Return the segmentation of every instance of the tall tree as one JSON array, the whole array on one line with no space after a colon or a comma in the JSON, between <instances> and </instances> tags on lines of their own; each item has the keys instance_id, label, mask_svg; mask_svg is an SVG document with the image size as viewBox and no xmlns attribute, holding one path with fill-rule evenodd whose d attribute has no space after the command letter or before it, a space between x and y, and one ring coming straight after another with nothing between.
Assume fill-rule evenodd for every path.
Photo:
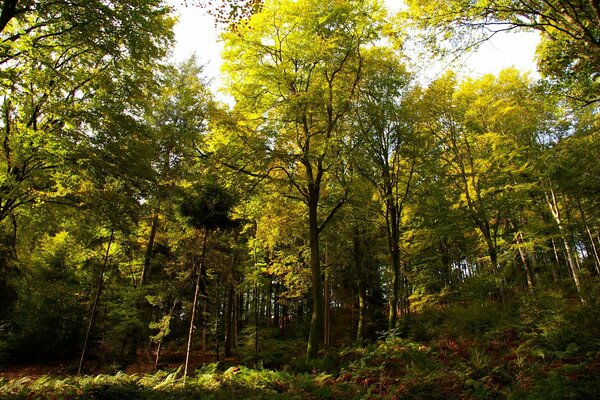
<instances>
[{"instance_id":1,"label":"tall tree","mask_svg":"<svg viewBox=\"0 0 600 400\"><path fill-rule=\"evenodd\" d=\"M423 115L420 120L421 128L436 138L436 154L442 162L443 172L449 181L455 202L479 231L493 272L498 274L500 245L511 221L520 194L527 193L532 183L527 177L528 167L526 152L545 129L546 116L544 104L532 96L528 81L513 70L506 70L497 78L488 76L476 81L467 81L458 88L452 74L435 82L427 91L422 109Z\"/></svg>"},{"instance_id":2,"label":"tall tree","mask_svg":"<svg viewBox=\"0 0 600 400\"><path fill-rule=\"evenodd\" d=\"M354 157L358 169L372 184L379 194L384 215L393 275L392 292L390 296L389 329L393 329L396 324L401 283L403 278L401 274L400 243L403 207L409 195L416 171L419 143L417 139L414 119L409 110L414 106L409 98L410 76L403 65L397 60L398 56L389 50L377 48L365 53L364 78L360 86L356 109L356 124L361 133L358 141L359 151L365 155Z\"/></svg>"},{"instance_id":3,"label":"tall tree","mask_svg":"<svg viewBox=\"0 0 600 400\"><path fill-rule=\"evenodd\" d=\"M154 176L153 185L149 188L146 199L151 209L151 227L141 277L141 283L145 281L151 267L154 240L157 232L160 212L169 212L168 202L180 185L186 185L185 181L201 174L204 169L197 162L205 153L204 137L208 128L208 119L213 102L207 84L202 76L202 68L197 63L195 57L191 57L178 65L172 65L164 68L160 77L160 88L147 106L145 118L149 126L151 143L153 154L151 165Z\"/></svg>"},{"instance_id":4,"label":"tall tree","mask_svg":"<svg viewBox=\"0 0 600 400\"><path fill-rule=\"evenodd\" d=\"M378 2L342 1L319 2L314 0L286 1L265 2L263 9L235 32L226 35L225 68L228 75L230 90L236 99L238 107L253 124L247 138L240 140L246 144L255 143L261 150L271 177L280 182L280 187L288 191L287 195L296 198L306 206L307 230L311 249L310 260L312 275L312 319L307 351L308 358L316 357L323 334L323 300L322 277L319 235L344 202L344 196L335 185L335 170L342 166L340 162L344 139L349 133L344 127L357 86L361 78L362 48L376 40L384 13Z\"/></svg>"},{"instance_id":5,"label":"tall tree","mask_svg":"<svg viewBox=\"0 0 600 400\"><path fill-rule=\"evenodd\" d=\"M196 311L199 295L202 289L203 301L207 302L206 283L206 262L208 237L212 230L228 228L234 225L229 215L235 202L231 194L214 182L209 182L195 189L194 193L186 197L181 205L181 214L187 218L188 224L192 227L203 231L201 251L199 258L194 257L192 261L193 266L191 271L194 278L194 293L191 312L184 371L184 377L187 376L192 339L194 330Z\"/></svg>"},{"instance_id":6,"label":"tall tree","mask_svg":"<svg viewBox=\"0 0 600 400\"><path fill-rule=\"evenodd\" d=\"M152 70L159 58L165 55L172 36L171 28L173 23L168 10L159 1L143 2L118 2L109 4L102 2L4 1L0 17L0 64L0 95L2 99L0 123L2 145L0 149L0 221L15 238L16 221L21 211L43 202L91 205L85 196L93 185L110 185L127 175L128 184L123 186L123 194L138 195L144 190L142 181L148 178L147 168L138 168L146 159L143 127L139 122L141 100L154 83Z\"/></svg>"}]
</instances>

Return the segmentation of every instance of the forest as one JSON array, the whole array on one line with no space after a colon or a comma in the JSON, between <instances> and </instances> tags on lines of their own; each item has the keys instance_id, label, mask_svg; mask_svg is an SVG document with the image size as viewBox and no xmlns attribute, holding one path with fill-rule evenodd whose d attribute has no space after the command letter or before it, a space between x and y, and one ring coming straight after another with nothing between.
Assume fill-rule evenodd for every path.
<instances>
[{"instance_id":1,"label":"forest","mask_svg":"<svg viewBox=\"0 0 600 400\"><path fill-rule=\"evenodd\" d=\"M227 98L216 93L195 56L175 64L171 57L176 19L172 7L160 0L2 0L0 22L0 399L600 399L600 4L595 0L408 0L393 13L379 0L218 0L186 3L186 7L203 7L216 18L224 46L222 78ZM448 67L433 79L424 79L418 68L434 59L449 60L505 31L537 31L536 75L509 68L496 75L469 77Z\"/></svg>"}]
</instances>

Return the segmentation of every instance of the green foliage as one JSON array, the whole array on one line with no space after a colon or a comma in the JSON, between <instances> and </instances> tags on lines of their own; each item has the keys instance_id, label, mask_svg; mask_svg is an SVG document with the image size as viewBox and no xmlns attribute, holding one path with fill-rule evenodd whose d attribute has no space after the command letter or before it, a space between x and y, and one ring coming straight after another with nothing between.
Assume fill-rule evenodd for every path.
<instances>
[{"instance_id":1,"label":"green foliage","mask_svg":"<svg viewBox=\"0 0 600 400\"><path fill-rule=\"evenodd\" d=\"M596 303L583 308L573 304L556 292L537 293L531 297L524 298L520 307L521 320L524 324L526 342L522 345L521 350L529 351L545 359L566 359L575 358L579 355L592 355L600 345L599 335L600 331L596 322L600 315L600 310Z\"/></svg>"},{"instance_id":2,"label":"green foliage","mask_svg":"<svg viewBox=\"0 0 600 400\"><path fill-rule=\"evenodd\" d=\"M359 387L347 384L335 385L329 375L306 375L292 376L287 373L267 370L258 370L237 366L218 372L215 364L210 364L197 372L197 377L187 379L185 383L173 373L159 372L153 375L128 375L121 373L110 375L87 376L74 378L60 378L42 377L35 380L28 379L12 380L0 382L0 399L16 399L52 397L56 398L83 399L95 398L112 399L126 398L137 399L226 399L239 396L250 399L297 399L314 398L333 399L351 399L363 390Z\"/></svg>"},{"instance_id":3,"label":"green foliage","mask_svg":"<svg viewBox=\"0 0 600 400\"><path fill-rule=\"evenodd\" d=\"M18 289L19 301L12 311L10 328L2 335L5 339L5 351L20 359L48 359L73 356L83 332L81 322L86 309L81 297L76 295L82 282L82 275L77 271L84 259L78 249L78 243L68 233L63 231L53 236L46 236L40 242L40 252L33 254L31 258L33 278L29 284L22 283Z\"/></svg>"},{"instance_id":4,"label":"green foliage","mask_svg":"<svg viewBox=\"0 0 600 400\"><path fill-rule=\"evenodd\" d=\"M424 312L410 322L414 326L421 324L438 325L429 342L414 341L390 335L367 347L332 350L316 361L303 358L302 342L266 342L262 355L277 354L288 363L278 370L214 363L205 365L183 383L179 371L162 371L152 375L99 375L95 377L64 378L44 377L37 379L5 380L0 383L0 398L25 398L29 397L86 398L90 397L147 399L160 398L206 398L225 399L235 395L247 398L323 398L339 399L378 398L437 399L479 399L496 398L525 399L594 398L597 385L600 381L598 351L597 308L563 300L556 294L532 294L518 298L513 309L502 311L492 304L454 305L448 309Z\"/></svg>"},{"instance_id":5,"label":"green foliage","mask_svg":"<svg viewBox=\"0 0 600 400\"><path fill-rule=\"evenodd\" d=\"M3 365L75 360L88 322L93 321L88 371L150 370L152 352L162 349L158 366L169 370L150 375L120 373L90 377L43 377L0 381L0 398L364 398L456 398L597 398L600 365L599 294L599 111L593 107L569 109L570 100L512 69L475 79L461 79L452 72L418 88L397 46L401 31L392 38L382 1L275 0L251 5L253 17L224 34L226 86L237 102L230 108L216 104L194 57L176 66L160 65L172 32L168 7L157 1L34 2L12 14L5 0L0 25L0 356ZM524 23L551 36L542 40L539 63L551 86L592 104L598 88L597 47L581 44L597 24L576 37L561 29L553 6L564 2L465 2L409 1L410 12L455 33L470 24ZM184 381L179 369L194 291L200 295L198 317L190 329L207 336L191 344L191 365L200 368ZM586 1L562 13L580 12L570 29L597 19ZM550 25L532 19L516 6L540 11ZM136 358L149 337L153 346L145 357ZM225 361L216 351L225 337L227 346ZM387 312L389 327L377 341L375 336L384 326ZM307 360L302 346L309 339Z\"/></svg>"},{"instance_id":6,"label":"green foliage","mask_svg":"<svg viewBox=\"0 0 600 400\"><path fill-rule=\"evenodd\" d=\"M597 4L593 1L578 1L573 3L562 0L542 1L510 1L498 2L487 0L467 2L461 0L427 1L408 1L409 9L407 13L418 26L426 29L424 42L435 48L449 50L464 49L477 45L499 32L509 30L535 30L540 32L541 40L537 50L538 68L558 90L581 102L598 101L598 60L600 56L600 46L597 40L600 23L600 17Z\"/></svg>"},{"instance_id":7,"label":"green foliage","mask_svg":"<svg viewBox=\"0 0 600 400\"><path fill-rule=\"evenodd\" d=\"M215 182L208 182L201 185L194 190L192 194L184 197L180 205L180 210L183 216L187 218L188 223L192 226L198 229L203 228L211 230L211 229L231 227L234 223L230 216L232 209L236 202L232 194L223 187Z\"/></svg>"}]
</instances>

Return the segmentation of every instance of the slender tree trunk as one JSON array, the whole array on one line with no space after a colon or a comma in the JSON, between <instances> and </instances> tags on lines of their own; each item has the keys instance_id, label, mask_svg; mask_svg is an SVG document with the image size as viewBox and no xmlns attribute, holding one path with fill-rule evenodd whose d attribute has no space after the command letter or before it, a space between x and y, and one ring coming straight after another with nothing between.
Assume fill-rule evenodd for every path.
<instances>
[{"instance_id":1,"label":"slender tree trunk","mask_svg":"<svg viewBox=\"0 0 600 400\"><path fill-rule=\"evenodd\" d=\"M328 265L325 270L325 285L324 308L324 347L328 349L330 345L330 341L331 313L331 304L330 270Z\"/></svg>"},{"instance_id":2,"label":"slender tree trunk","mask_svg":"<svg viewBox=\"0 0 600 400\"><path fill-rule=\"evenodd\" d=\"M312 292L312 311L309 338L307 346L307 358L313 359L317 357L319 348L319 344L323 336L323 296L320 258L318 217L317 213L318 211L319 190L313 185L309 185L309 198L308 205L309 211L309 235L310 257L311 276Z\"/></svg>"},{"instance_id":3,"label":"slender tree trunk","mask_svg":"<svg viewBox=\"0 0 600 400\"><path fill-rule=\"evenodd\" d=\"M266 301L265 314L265 318L269 327L272 327L273 323L272 313L273 309L272 300L273 288L272 281L271 277L269 277L269 281L267 286L266 288L267 292Z\"/></svg>"},{"instance_id":4,"label":"slender tree trunk","mask_svg":"<svg viewBox=\"0 0 600 400\"><path fill-rule=\"evenodd\" d=\"M527 288L529 291L533 291L534 285L534 280L533 275L529 261L526 253L524 247L524 242L523 237L521 232L518 232L516 236L516 240L520 257L523 264L523 266L526 276L527 284Z\"/></svg>"},{"instance_id":5,"label":"slender tree trunk","mask_svg":"<svg viewBox=\"0 0 600 400\"><path fill-rule=\"evenodd\" d=\"M281 317L281 337L284 338L286 334L287 330L288 318L288 309L286 305L282 304Z\"/></svg>"},{"instance_id":6,"label":"slender tree trunk","mask_svg":"<svg viewBox=\"0 0 600 400\"><path fill-rule=\"evenodd\" d=\"M356 344L360 346L364 345L364 339L366 320L366 308L364 288L364 277L363 264L364 260L359 229L355 225L353 238L354 256L358 298L359 312L359 317L356 338Z\"/></svg>"},{"instance_id":7,"label":"slender tree trunk","mask_svg":"<svg viewBox=\"0 0 600 400\"><path fill-rule=\"evenodd\" d=\"M283 290L282 287L283 286L281 282L277 282L275 288L274 300L275 310L275 319L277 322L277 326L281 331L283 328L283 306L281 302L281 295Z\"/></svg>"},{"instance_id":8,"label":"slender tree trunk","mask_svg":"<svg viewBox=\"0 0 600 400\"><path fill-rule=\"evenodd\" d=\"M139 284L141 287L145 285L150 271L154 245L159 219L158 212L154 212L152 219L151 228L149 239L147 244L142 272ZM127 357L127 362L135 361L137 354L138 342L140 334L140 328L136 325L132 330L129 339L130 339ZM137 306L146 321L151 320L152 316L152 311L148 309L148 305L144 297L137 300Z\"/></svg>"},{"instance_id":9,"label":"slender tree trunk","mask_svg":"<svg viewBox=\"0 0 600 400\"><path fill-rule=\"evenodd\" d=\"M204 234L201 257L200 262L200 267L198 270L197 265L194 265L193 269L196 273L195 287L194 292L194 296L192 304L192 310L190 318L190 324L189 328L185 362L184 371L184 384L188 373L189 361L191 351L191 347L194 329L195 329L194 325L197 305L200 290L201 276L202 276L201 272L204 266L206 249L208 234L208 229L205 229ZM205 303L207 299L203 299Z\"/></svg>"},{"instance_id":10,"label":"slender tree trunk","mask_svg":"<svg viewBox=\"0 0 600 400\"><path fill-rule=\"evenodd\" d=\"M582 270L582 261L577 250L577 242L574 237L573 233L569 227L573 225L571 222L572 220L571 209L568 202L565 197L564 203L565 207L564 206L566 217L566 224L562 224L565 229L565 240L568 240L570 242L568 244L572 251L571 255L573 258L579 272Z\"/></svg>"},{"instance_id":11,"label":"slender tree trunk","mask_svg":"<svg viewBox=\"0 0 600 400\"><path fill-rule=\"evenodd\" d=\"M399 222L399 211L395 205L388 203L389 218L387 223L388 225L388 236L393 274L393 281L392 294L390 300L390 307L388 321L388 330L391 331L396 325L398 314L398 308L401 280L400 251L399 242L400 236L398 220Z\"/></svg>"},{"instance_id":12,"label":"slender tree trunk","mask_svg":"<svg viewBox=\"0 0 600 400\"><path fill-rule=\"evenodd\" d=\"M236 335L236 349L239 345L239 336L244 326L244 322L246 317L244 314L245 306L244 295L243 293L239 293L239 299L237 316Z\"/></svg>"},{"instance_id":13,"label":"slender tree trunk","mask_svg":"<svg viewBox=\"0 0 600 400\"><path fill-rule=\"evenodd\" d=\"M403 287L404 291L403 296L404 309L403 311L404 315L408 315L410 312L410 302L409 297L412 290L412 288L408 279L405 274L403 278Z\"/></svg>"},{"instance_id":14,"label":"slender tree trunk","mask_svg":"<svg viewBox=\"0 0 600 400\"><path fill-rule=\"evenodd\" d=\"M490 261L492 272L494 276L498 280L499 284L499 291L501 302L504 308L506 307L506 303L503 286L504 282L500 279L499 272L498 258L497 247L495 241L492 237L489 226L482 227L480 226L480 230L483 236L487 246L488 250L488 254Z\"/></svg>"},{"instance_id":15,"label":"slender tree trunk","mask_svg":"<svg viewBox=\"0 0 600 400\"><path fill-rule=\"evenodd\" d=\"M207 281L206 277L207 273L206 266L202 264L200 275L201 280L200 283L200 296L202 299L200 317L199 325L201 326L201 333L202 351L204 352L208 351L208 334L207 329L208 327L209 313L208 294L206 282Z\"/></svg>"},{"instance_id":16,"label":"slender tree trunk","mask_svg":"<svg viewBox=\"0 0 600 400\"><path fill-rule=\"evenodd\" d=\"M560 211L555 194L552 188L550 187L549 192L545 192L547 203L558 227L564 244L566 259L580 299L583 305L586 303L584 298L577 264L573 256L572 250L568 238L568 234L565 227L563 225Z\"/></svg>"},{"instance_id":17,"label":"slender tree trunk","mask_svg":"<svg viewBox=\"0 0 600 400\"><path fill-rule=\"evenodd\" d=\"M197 303L199 295L200 280L201 275L194 264L194 270L196 270L196 276L194 294L192 305L192 310L190 318L190 324L188 334L188 338L186 350L186 356L184 370L184 381L187 376L190 356L193 333L195 329L194 325L196 313Z\"/></svg>"},{"instance_id":18,"label":"slender tree trunk","mask_svg":"<svg viewBox=\"0 0 600 400\"><path fill-rule=\"evenodd\" d=\"M255 280L254 287L254 305L255 303L254 311L255 333L255 353L258 354L259 350L259 298L258 286L256 281Z\"/></svg>"},{"instance_id":19,"label":"slender tree trunk","mask_svg":"<svg viewBox=\"0 0 600 400\"><path fill-rule=\"evenodd\" d=\"M590 242L592 253L594 257L595 268L598 275L600 275L600 256L594 240L594 238L589 226L586 216L581 203L581 199L577 196L577 202L580 215Z\"/></svg>"},{"instance_id":20,"label":"slender tree trunk","mask_svg":"<svg viewBox=\"0 0 600 400\"><path fill-rule=\"evenodd\" d=\"M259 296L258 288L258 284L256 280L254 282L254 312L255 334L255 354L258 354L259 348L259 303L258 294ZM257 268L257 257L256 246L254 249L254 267ZM250 303L249 299L247 303L250 307Z\"/></svg>"},{"instance_id":21,"label":"slender tree trunk","mask_svg":"<svg viewBox=\"0 0 600 400\"><path fill-rule=\"evenodd\" d=\"M556 263L556 265L558 269L558 276L554 269L553 267L553 272L555 280L555 282L557 282L561 279L562 279L561 265L559 253L554 238L550 239L552 246L554 255Z\"/></svg>"},{"instance_id":22,"label":"slender tree trunk","mask_svg":"<svg viewBox=\"0 0 600 400\"><path fill-rule=\"evenodd\" d=\"M488 249L488 255L492 269L492 272L497 276L498 266L498 259L497 250L493 240L490 233L488 229L481 229L485 241Z\"/></svg>"},{"instance_id":23,"label":"slender tree trunk","mask_svg":"<svg viewBox=\"0 0 600 400\"><path fill-rule=\"evenodd\" d=\"M229 358L232 354L233 328L233 311L235 299L234 293L235 294L233 278L232 278L229 284L224 322L225 326L224 351L224 356Z\"/></svg>"},{"instance_id":24,"label":"slender tree trunk","mask_svg":"<svg viewBox=\"0 0 600 400\"><path fill-rule=\"evenodd\" d=\"M215 336L216 358L216 362L220 362L220 343L219 336L220 324L221 306L221 302L220 283L217 279L217 293L216 300L217 298L217 303L215 307Z\"/></svg>"},{"instance_id":25,"label":"slender tree trunk","mask_svg":"<svg viewBox=\"0 0 600 400\"><path fill-rule=\"evenodd\" d=\"M233 346L236 350L238 348L238 344L240 328L241 324L241 311L243 308L242 301L243 297L242 293L235 293L235 297L233 311Z\"/></svg>"},{"instance_id":26,"label":"slender tree trunk","mask_svg":"<svg viewBox=\"0 0 600 400\"><path fill-rule=\"evenodd\" d=\"M154 371L158 371L160 359L162 348L162 344L163 340L162 339L158 342L157 347L155 360L154 367Z\"/></svg>"},{"instance_id":27,"label":"slender tree trunk","mask_svg":"<svg viewBox=\"0 0 600 400\"><path fill-rule=\"evenodd\" d=\"M111 229L111 233L109 239L105 255L99 276L91 312L88 326L80 359L77 375L81 374L83 368L83 364L89 348L89 343L95 326L98 309L99 300L103 286L104 276L108 262L109 254L114 236L114 230Z\"/></svg>"}]
</instances>

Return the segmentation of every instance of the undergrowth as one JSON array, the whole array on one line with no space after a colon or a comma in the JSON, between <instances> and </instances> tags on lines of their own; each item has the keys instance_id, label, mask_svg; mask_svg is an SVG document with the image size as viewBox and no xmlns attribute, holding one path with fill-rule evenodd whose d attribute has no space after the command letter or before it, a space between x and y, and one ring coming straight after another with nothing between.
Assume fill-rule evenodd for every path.
<instances>
[{"instance_id":1,"label":"undergrowth","mask_svg":"<svg viewBox=\"0 0 600 400\"><path fill-rule=\"evenodd\" d=\"M425 309L420 313L404 319L397 329L368 346L326 350L318 360L306 360L303 356L302 342L264 339L261 354L241 354L241 365L209 364L196 371L184 381L180 371L163 371L149 375L129 375L121 372L111 375L27 378L0 380L0 399L183 399L461 399L540 399L600 399L600 306L594 303L584 306L567 300L556 294L529 294L515 301L508 310L490 302Z\"/></svg>"}]
</instances>

